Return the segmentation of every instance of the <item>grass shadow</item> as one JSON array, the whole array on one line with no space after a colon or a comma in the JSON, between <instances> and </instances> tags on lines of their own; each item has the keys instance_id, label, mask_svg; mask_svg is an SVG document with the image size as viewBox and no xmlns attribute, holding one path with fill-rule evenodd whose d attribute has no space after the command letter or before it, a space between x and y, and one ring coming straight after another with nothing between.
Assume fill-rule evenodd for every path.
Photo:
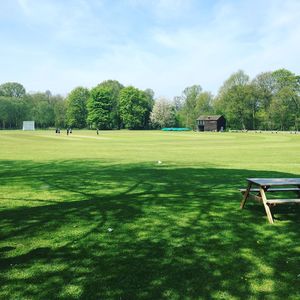
<instances>
[{"instance_id":1,"label":"grass shadow","mask_svg":"<svg viewBox=\"0 0 300 300\"><path fill-rule=\"evenodd\" d=\"M94 161L64 161L47 163L2 161L0 165L1 191L6 194L0 196L1 209L0 214L0 283L2 287L0 298L13 299L20 298L43 299L251 299L269 299L295 298L299 297L300 270L299 229L299 207L278 207L274 212L277 219L275 225L268 225L262 205L249 202L244 210L238 209L241 198L237 188L245 186L247 177L297 177L295 174L233 169L168 167L163 165L135 164L111 165Z\"/></svg>"}]
</instances>

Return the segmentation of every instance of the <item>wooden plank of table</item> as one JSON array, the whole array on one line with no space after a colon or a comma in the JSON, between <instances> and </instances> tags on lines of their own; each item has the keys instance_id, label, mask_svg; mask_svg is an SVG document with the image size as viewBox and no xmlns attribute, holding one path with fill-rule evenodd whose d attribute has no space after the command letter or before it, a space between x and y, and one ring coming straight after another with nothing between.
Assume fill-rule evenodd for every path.
<instances>
[{"instance_id":1,"label":"wooden plank of table","mask_svg":"<svg viewBox=\"0 0 300 300\"><path fill-rule=\"evenodd\" d=\"M293 185L300 186L300 178L247 178L248 181L260 186L278 186Z\"/></svg>"}]
</instances>

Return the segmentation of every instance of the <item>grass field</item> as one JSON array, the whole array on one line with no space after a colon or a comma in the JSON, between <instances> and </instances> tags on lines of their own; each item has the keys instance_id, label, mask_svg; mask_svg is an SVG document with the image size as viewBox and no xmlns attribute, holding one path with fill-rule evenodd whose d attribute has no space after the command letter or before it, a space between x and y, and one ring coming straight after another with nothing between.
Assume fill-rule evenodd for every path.
<instances>
[{"instance_id":1,"label":"grass field","mask_svg":"<svg viewBox=\"0 0 300 300\"><path fill-rule=\"evenodd\" d=\"M300 299L300 206L284 206L274 209L276 219L274 225L268 224L262 205L255 202L248 202L244 210L238 209L241 198L237 188L246 186L246 177L300 177L300 135L261 133L203 133L189 132L115 131L101 132L98 137L93 131L75 131L68 137L64 131L59 137L52 131L23 132L19 131L0 131L0 299Z\"/></svg>"}]
</instances>

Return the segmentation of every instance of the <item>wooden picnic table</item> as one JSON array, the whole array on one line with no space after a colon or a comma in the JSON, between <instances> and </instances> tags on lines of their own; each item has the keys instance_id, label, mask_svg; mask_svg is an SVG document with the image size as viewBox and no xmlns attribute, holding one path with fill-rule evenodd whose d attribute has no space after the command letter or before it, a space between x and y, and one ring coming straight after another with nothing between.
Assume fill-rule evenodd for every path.
<instances>
[{"instance_id":1,"label":"wooden picnic table","mask_svg":"<svg viewBox=\"0 0 300 300\"><path fill-rule=\"evenodd\" d=\"M247 178L248 185L246 189L240 189L243 195L243 198L241 203L240 208L243 209L248 198L251 197L263 203L269 221L272 225L274 222L270 207L279 204L300 203L300 178ZM293 199L268 199L267 194L277 192L295 192L298 197Z\"/></svg>"}]
</instances>

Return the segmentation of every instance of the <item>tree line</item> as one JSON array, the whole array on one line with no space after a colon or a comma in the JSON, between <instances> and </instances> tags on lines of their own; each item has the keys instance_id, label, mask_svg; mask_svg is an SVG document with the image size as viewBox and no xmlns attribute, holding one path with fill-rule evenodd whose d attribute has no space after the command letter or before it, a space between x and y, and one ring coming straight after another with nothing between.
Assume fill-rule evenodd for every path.
<instances>
[{"instance_id":1,"label":"tree line","mask_svg":"<svg viewBox=\"0 0 300 300\"><path fill-rule=\"evenodd\" d=\"M180 96L175 97L171 100L163 98L154 99L154 93L152 89L141 90L132 86L124 86L116 80L106 80L91 89L80 87L75 88L65 97L58 95L52 95L50 91L42 93L27 93L25 89L20 83L8 82L0 85L0 128L5 129L21 128L23 120L34 120L37 128L61 127L111 129L157 129L165 127L188 127L196 130L196 120L200 115L215 114L223 114L227 121L228 128L235 129L264 130L298 130L300 123L300 77L285 68L274 71L261 73L251 80L245 72L240 70L229 76L220 88L216 96L209 92L203 90L200 85L195 85L185 88Z\"/></svg>"}]
</instances>

